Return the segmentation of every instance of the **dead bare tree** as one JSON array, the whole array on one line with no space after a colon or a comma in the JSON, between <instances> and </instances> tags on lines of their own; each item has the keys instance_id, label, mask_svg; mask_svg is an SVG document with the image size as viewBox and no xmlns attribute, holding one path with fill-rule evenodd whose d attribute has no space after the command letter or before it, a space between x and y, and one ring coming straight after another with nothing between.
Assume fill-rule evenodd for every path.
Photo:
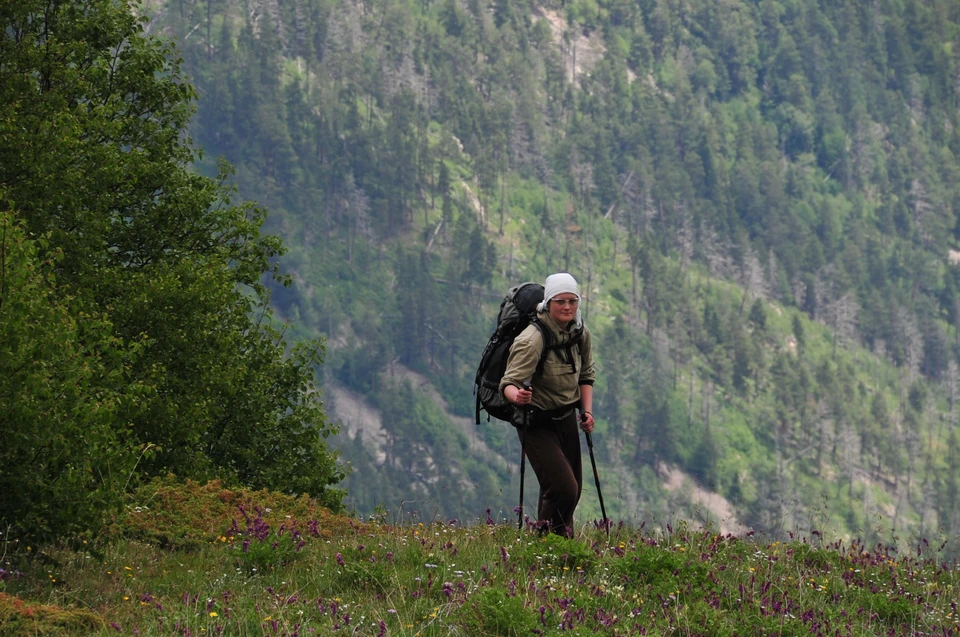
<instances>
[{"instance_id":1,"label":"dead bare tree","mask_svg":"<svg viewBox=\"0 0 960 637\"><path fill-rule=\"evenodd\" d=\"M738 314L742 315L744 308L751 297L756 298L766 298L769 293L769 287L766 280L764 272L758 257L752 247L748 247L743 259L738 278L738 283L744 288L744 292L739 309Z\"/></svg>"},{"instance_id":2,"label":"dead bare tree","mask_svg":"<svg viewBox=\"0 0 960 637\"><path fill-rule=\"evenodd\" d=\"M700 246L701 252L711 274L722 279L731 279L734 271L731 255L731 247L729 241L719 236L715 229L708 224L702 223L700 229Z\"/></svg>"},{"instance_id":3,"label":"dead bare tree","mask_svg":"<svg viewBox=\"0 0 960 637\"><path fill-rule=\"evenodd\" d=\"M833 328L833 356L836 356L838 342L841 338L850 342L855 342L857 335L857 318L859 310L859 306L853 293L848 292L829 303L824 314L829 326Z\"/></svg>"}]
</instances>

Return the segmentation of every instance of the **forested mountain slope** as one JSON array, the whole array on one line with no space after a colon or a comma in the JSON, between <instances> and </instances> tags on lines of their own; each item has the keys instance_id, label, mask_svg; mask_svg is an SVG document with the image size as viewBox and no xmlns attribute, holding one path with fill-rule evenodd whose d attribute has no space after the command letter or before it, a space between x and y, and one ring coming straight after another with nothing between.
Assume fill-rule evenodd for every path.
<instances>
[{"instance_id":1,"label":"forested mountain slope","mask_svg":"<svg viewBox=\"0 0 960 637\"><path fill-rule=\"evenodd\" d=\"M597 450L610 513L634 520L707 515L695 491L666 479L681 469L703 489L726 496L741 522L765 532L811 529L877 538L960 534L960 456L954 400L958 390L958 260L960 5L950 1L578 0L565 3L461 0L155 0L145 7L156 29L176 36L201 95L192 133L210 161L222 154L236 166L239 191L270 209L269 226L285 238L294 286L274 291L274 303L302 334L327 336L327 396L363 397L381 418L360 437L341 434L342 450L356 470L346 483L359 511L413 501L422 515L471 517L515 503L517 446L510 430L495 421L471 432L450 420L472 416L471 376L507 284L567 269L580 279L600 349ZM598 512L589 490L584 510Z\"/></svg>"}]
</instances>

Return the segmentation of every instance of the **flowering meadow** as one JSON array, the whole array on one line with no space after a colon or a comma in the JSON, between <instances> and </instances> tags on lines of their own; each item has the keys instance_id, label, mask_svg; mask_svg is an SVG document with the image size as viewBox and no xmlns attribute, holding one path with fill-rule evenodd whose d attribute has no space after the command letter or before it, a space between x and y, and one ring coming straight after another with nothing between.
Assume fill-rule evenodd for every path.
<instances>
[{"instance_id":1,"label":"flowering meadow","mask_svg":"<svg viewBox=\"0 0 960 637\"><path fill-rule=\"evenodd\" d=\"M155 485L140 505L132 505L99 540L80 538L54 546L7 546L0 569L0 635L254 635L261 636L350 635L376 636L503 635L821 635L825 636L960 635L960 570L936 559L938 548L920 541L907 556L885 546L866 546L855 540L830 542L819 536L770 543L679 526L656 529L587 524L571 539L537 533L529 523L522 533L510 521L483 514L477 520L390 524L382 519L364 522L333 516L305 501L269 493L232 492L217 484L177 486L169 483Z\"/></svg>"}]
</instances>

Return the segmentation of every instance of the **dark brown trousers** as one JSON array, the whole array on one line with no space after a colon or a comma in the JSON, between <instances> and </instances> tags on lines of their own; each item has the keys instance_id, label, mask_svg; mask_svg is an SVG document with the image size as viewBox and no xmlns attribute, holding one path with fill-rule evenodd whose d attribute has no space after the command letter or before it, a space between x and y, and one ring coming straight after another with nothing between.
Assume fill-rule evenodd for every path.
<instances>
[{"instance_id":1,"label":"dark brown trousers","mask_svg":"<svg viewBox=\"0 0 960 637\"><path fill-rule=\"evenodd\" d=\"M582 463L577 412L571 409L569 414L559 419L544 417L531 417L530 426L516 428L521 441L539 483L538 521L545 524L549 531L572 538L574 523L574 513L582 491Z\"/></svg>"}]
</instances>

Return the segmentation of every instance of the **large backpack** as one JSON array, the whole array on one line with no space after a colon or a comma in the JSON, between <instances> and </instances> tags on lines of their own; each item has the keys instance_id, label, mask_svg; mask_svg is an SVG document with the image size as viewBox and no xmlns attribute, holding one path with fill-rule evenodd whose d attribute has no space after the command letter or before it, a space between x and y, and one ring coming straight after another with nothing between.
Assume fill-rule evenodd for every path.
<instances>
[{"instance_id":1,"label":"large backpack","mask_svg":"<svg viewBox=\"0 0 960 637\"><path fill-rule=\"evenodd\" d=\"M513 419L514 406L501 395L499 389L500 382L505 372L510 349L515 339L528 325L533 324L539 329L544 340L543 353L537 367L537 372L541 371L545 355L548 350L564 346L568 351L580 342L580 332L568 342L559 346L553 345L551 331L542 326L536 315L536 307L544 298L544 287L538 283L528 282L510 288L502 301L497 319L497 325L485 348L476 374L474 392L476 396L476 422L479 426L481 409L487 412L488 416L509 422Z\"/></svg>"}]
</instances>

